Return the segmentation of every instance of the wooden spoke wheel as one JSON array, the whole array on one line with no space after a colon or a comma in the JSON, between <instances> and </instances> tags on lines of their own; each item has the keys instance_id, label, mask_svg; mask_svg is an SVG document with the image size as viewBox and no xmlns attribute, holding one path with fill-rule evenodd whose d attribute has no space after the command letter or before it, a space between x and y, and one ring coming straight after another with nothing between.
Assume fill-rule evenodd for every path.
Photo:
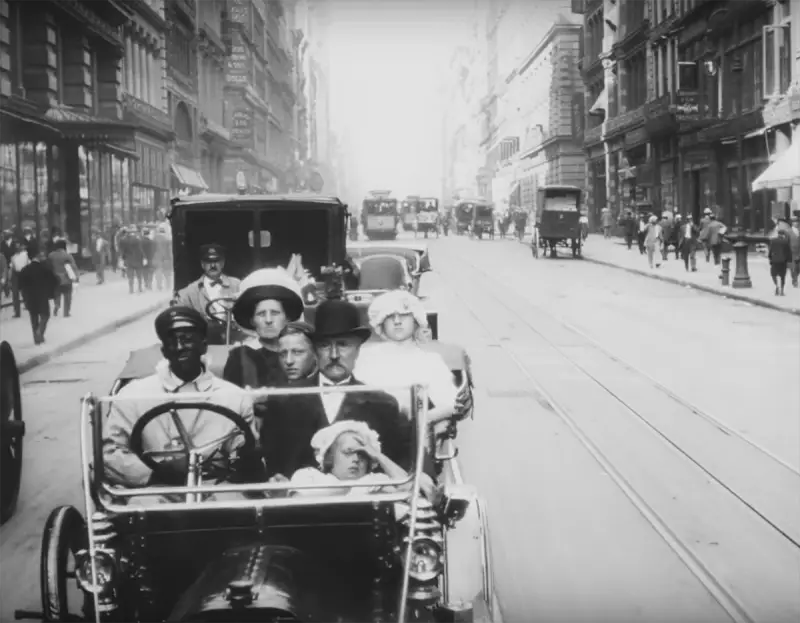
<instances>
[{"instance_id":1,"label":"wooden spoke wheel","mask_svg":"<svg viewBox=\"0 0 800 623\"><path fill-rule=\"evenodd\" d=\"M53 510L47 520L42 538L40 568L40 580L43 621L81 621L90 620L91 602L88 594L78 587L76 577L76 554L80 551L88 548L88 535L86 523L78 510L71 506L62 506Z\"/></svg>"},{"instance_id":2,"label":"wooden spoke wheel","mask_svg":"<svg viewBox=\"0 0 800 623\"><path fill-rule=\"evenodd\" d=\"M5 341L0 344L0 524L4 524L13 514L16 508L20 492L23 458L23 441L25 426L22 416L22 410L19 373L11 346Z\"/></svg>"}]
</instances>

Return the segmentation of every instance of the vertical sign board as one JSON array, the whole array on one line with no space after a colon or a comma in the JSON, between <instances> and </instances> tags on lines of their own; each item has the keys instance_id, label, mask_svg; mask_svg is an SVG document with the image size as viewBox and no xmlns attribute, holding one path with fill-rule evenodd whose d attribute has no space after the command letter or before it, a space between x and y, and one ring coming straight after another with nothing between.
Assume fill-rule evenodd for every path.
<instances>
[{"instance_id":1,"label":"vertical sign board","mask_svg":"<svg viewBox=\"0 0 800 623\"><path fill-rule=\"evenodd\" d=\"M235 31L231 33L231 46L230 53L227 59L227 65L226 80L228 84L232 84L246 86L250 81L251 59L249 50L242 37L241 32Z\"/></svg>"},{"instance_id":2,"label":"vertical sign board","mask_svg":"<svg viewBox=\"0 0 800 623\"><path fill-rule=\"evenodd\" d=\"M253 148L254 143L253 126L253 116L252 111L242 105L242 107L238 108L232 112L231 121L232 119L231 138L237 143L243 146Z\"/></svg>"}]
</instances>

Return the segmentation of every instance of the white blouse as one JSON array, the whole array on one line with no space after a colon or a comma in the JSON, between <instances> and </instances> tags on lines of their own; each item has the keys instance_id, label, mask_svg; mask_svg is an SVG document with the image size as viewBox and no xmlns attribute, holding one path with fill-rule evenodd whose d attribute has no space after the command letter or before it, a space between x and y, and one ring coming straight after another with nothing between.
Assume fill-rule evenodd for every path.
<instances>
[{"instance_id":1,"label":"white blouse","mask_svg":"<svg viewBox=\"0 0 800 623\"><path fill-rule=\"evenodd\" d=\"M363 346L354 370L355 378L368 385L397 385L410 386L416 384L426 385L428 389L428 397L435 407L454 409L457 396L457 391L451 371L439 353L424 350L412 341L401 343L385 341ZM389 391L397 399L401 410L410 414L411 400L410 391Z\"/></svg>"},{"instance_id":2,"label":"white blouse","mask_svg":"<svg viewBox=\"0 0 800 623\"><path fill-rule=\"evenodd\" d=\"M290 480L290 484L301 485L328 484L340 483L343 487L326 489L298 489L293 491L293 495L308 496L362 495L380 492L386 488L384 483L390 480L385 473L370 473L359 479L346 481L341 481L331 473L324 473L315 468L304 468L295 472ZM353 483L373 485L368 487L352 487Z\"/></svg>"}]
</instances>

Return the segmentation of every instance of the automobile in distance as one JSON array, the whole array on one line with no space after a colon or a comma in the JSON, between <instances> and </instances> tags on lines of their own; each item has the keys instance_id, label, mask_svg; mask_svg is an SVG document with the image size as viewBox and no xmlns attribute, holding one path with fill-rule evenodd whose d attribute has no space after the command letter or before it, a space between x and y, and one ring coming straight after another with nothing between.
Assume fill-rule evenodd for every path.
<instances>
[{"instance_id":1,"label":"automobile in distance","mask_svg":"<svg viewBox=\"0 0 800 623\"><path fill-rule=\"evenodd\" d=\"M583 237L580 223L582 190L578 187L565 185L547 185L537 188L537 198L534 234L531 244L533 256L538 258L540 253L545 253L549 250L550 257L557 257L557 247L565 247L571 249L573 257L581 257Z\"/></svg>"}]
</instances>

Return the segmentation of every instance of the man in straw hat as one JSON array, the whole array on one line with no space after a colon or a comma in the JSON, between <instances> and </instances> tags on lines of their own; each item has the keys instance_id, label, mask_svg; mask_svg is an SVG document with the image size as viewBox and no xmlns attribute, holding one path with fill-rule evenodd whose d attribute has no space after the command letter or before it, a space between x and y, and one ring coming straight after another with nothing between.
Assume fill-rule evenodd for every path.
<instances>
[{"instance_id":1,"label":"man in straw hat","mask_svg":"<svg viewBox=\"0 0 800 623\"><path fill-rule=\"evenodd\" d=\"M407 471L413 468L415 451L415 423L401 414L396 399L382 391L341 394L331 393L284 397L270 397L267 402L267 414L261 432L263 446L269 474L290 477L297 469L316 466L311 439L317 431L336 422L347 420L363 421L384 440L384 454ZM358 308L350 302L333 299L324 301L317 307L315 329L311 337L317 357L318 373L315 380L318 386L344 386L363 385L352 375L362 345L371 336L371 329L362 323ZM434 474L432 462L426 456L426 473Z\"/></svg>"},{"instance_id":2,"label":"man in straw hat","mask_svg":"<svg viewBox=\"0 0 800 623\"><path fill-rule=\"evenodd\" d=\"M216 377L210 372L206 341L207 321L198 311L184 306L173 306L160 313L155 320L155 329L161 343L164 359L156 367L154 374L131 382L118 393L119 401L113 403L104 431L103 450L106 479L115 484L135 488L151 486L181 486L187 482L188 457L183 436L188 431L195 448L222 439L221 443L210 448L205 454L208 465L218 476L237 475L253 480L264 477L259 451L254 447L246 448L247 431L257 440L252 401L249 395L234 385ZM195 409L167 412L142 429L142 450L146 452L176 451L174 457L146 463L131 449L131 435L136 422L149 410L184 392L213 393L208 402L239 414L249 428L243 431L231 420L214 412ZM183 426L179 429L176 424L178 417ZM152 396L164 395L163 401Z\"/></svg>"}]
</instances>

